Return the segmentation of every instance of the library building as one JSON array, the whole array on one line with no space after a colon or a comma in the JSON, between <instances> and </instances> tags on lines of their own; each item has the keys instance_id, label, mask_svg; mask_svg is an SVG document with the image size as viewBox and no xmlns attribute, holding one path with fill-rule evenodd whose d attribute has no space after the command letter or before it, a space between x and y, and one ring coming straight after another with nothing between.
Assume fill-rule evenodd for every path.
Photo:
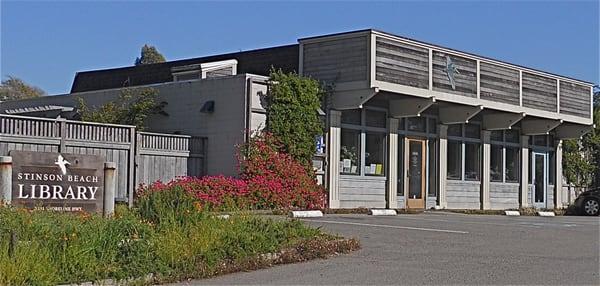
<instances>
[{"instance_id":1,"label":"library building","mask_svg":"<svg viewBox=\"0 0 600 286\"><path fill-rule=\"evenodd\" d=\"M328 191L329 208L489 209L502 210L522 207L561 208L567 204L562 175L562 140L580 137L592 129L592 83L371 29L298 39L290 45L140 66L81 72L77 73L70 94L2 104L1 113L54 117L69 117L76 105L76 97L83 97L97 104L115 97L123 86L150 86L158 90L162 100L168 102L164 110L170 115L149 120L149 131L202 136L207 138L207 174L236 175L235 146L248 139L243 130L264 128L266 113L260 98L268 91L268 75L271 67L313 78L331 86L332 92L321 111L326 130L313 161L320 181Z\"/></svg>"}]
</instances>

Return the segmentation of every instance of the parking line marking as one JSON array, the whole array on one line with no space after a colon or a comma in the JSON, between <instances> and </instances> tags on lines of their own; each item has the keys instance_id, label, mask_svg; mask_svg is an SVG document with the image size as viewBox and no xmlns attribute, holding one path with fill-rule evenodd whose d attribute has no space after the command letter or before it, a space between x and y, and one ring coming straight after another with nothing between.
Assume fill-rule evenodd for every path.
<instances>
[{"instance_id":1,"label":"parking line marking","mask_svg":"<svg viewBox=\"0 0 600 286\"><path fill-rule=\"evenodd\" d=\"M345 222L339 221L317 220L304 220L307 221L318 222L336 224L340 224L353 225L364 226L377 227L386 228L403 229L423 231L437 232L452 233L463 234L467 234L470 232L464 231L453 230L437 229L425 228L413 227L401 226L387 225L371 224L363 223Z\"/></svg>"}]
</instances>

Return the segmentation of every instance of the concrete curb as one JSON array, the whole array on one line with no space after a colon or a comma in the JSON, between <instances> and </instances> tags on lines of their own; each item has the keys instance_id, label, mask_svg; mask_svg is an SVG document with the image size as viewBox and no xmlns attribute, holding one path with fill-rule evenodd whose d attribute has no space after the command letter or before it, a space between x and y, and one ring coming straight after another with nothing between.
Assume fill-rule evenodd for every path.
<instances>
[{"instance_id":1,"label":"concrete curb","mask_svg":"<svg viewBox=\"0 0 600 286\"><path fill-rule=\"evenodd\" d=\"M555 215L555 213L550 211L539 211L536 213L540 216L547 217L554 217Z\"/></svg>"},{"instance_id":2,"label":"concrete curb","mask_svg":"<svg viewBox=\"0 0 600 286\"><path fill-rule=\"evenodd\" d=\"M508 216L520 216L520 212L518 211L505 211L505 215Z\"/></svg>"},{"instance_id":3,"label":"concrete curb","mask_svg":"<svg viewBox=\"0 0 600 286\"><path fill-rule=\"evenodd\" d=\"M289 215L290 217L295 218L304 218L319 217L323 217L323 213L319 210L314 210L310 211L291 211Z\"/></svg>"},{"instance_id":4,"label":"concrete curb","mask_svg":"<svg viewBox=\"0 0 600 286\"><path fill-rule=\"evenodd\" d=\"M369 215L378 216L396 216L397 214L396 210L390 209L370 209L369 211Z\"/></svg>"}]
</instances>

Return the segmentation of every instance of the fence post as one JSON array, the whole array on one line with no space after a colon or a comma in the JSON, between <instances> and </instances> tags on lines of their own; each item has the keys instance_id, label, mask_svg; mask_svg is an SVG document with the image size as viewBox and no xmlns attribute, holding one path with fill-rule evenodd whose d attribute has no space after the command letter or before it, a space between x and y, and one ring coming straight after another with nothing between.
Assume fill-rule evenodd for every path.
<instances>
[{"instance_id":1,"label":"fence post","mask_svg":"<svg viewBox=\"0 0 600 286\"><path fill-rule=\"evenodd\" d=\"M2 201L6 204L10 204L12 200L12 157L8 156L0 156L0 201Z\"/></svg>"},{"instance_id":2,"label":"fence post","mask_svg":"<svg viewBox=\"0 0 600 286\"><path fill-rule=\"evenodd\" d=\"M66 119L62 118L60 118L58 119L59 123L60 141L59 149L59 153L65 152L66 148L66 140L67 136L66 135L66 126L67 122Z\"/></svg>"},{"instance_id":3,"label":"fence post","mask_svg":"<svg viewBox=\"0 0 600 286\"><path fill-rule=\"evenodd\" d=\"M104 165L104 197L103 195L104 203L104 208L103 212L105 217L109 217L113 215L115 206L115 199L116 185L117 183L115 174L117 166L115 162L106 162Z\"/></svg>"},{"instance_id":4,"label":"fence post","mask_svg":"<svg viewBox=\"0 0 600 286\"><path fill-rule=\"evenodd\" d=\"M136 128L131 126L130 131L130 142L129 159L128 182L127 186L128 202L129 207L133 207L133 197L136 185L135 183L136 173L135 175L137 169L135 165L136 165L136 161L137 151L138 147L136 143Z\"/></svg>"}]
</instances>

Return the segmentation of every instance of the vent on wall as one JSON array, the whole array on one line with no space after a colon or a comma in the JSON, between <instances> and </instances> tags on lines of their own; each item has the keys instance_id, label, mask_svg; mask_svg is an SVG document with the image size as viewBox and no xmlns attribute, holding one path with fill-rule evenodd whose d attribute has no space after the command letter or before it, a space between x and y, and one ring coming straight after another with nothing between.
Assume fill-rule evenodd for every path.
<instances>
[{"instance_id":1,"label":"vent on wall","mask_svg":"<svg viewBox=\"0 0 600 286\"><path fill-rule=\"evenodd\" d=\"M185 81L224 76L229 76L237 74L237 60L232 59L222 61L212 62L173 67L171 70L173 77L173 81Z\"/></svg>"}]
</instances>

